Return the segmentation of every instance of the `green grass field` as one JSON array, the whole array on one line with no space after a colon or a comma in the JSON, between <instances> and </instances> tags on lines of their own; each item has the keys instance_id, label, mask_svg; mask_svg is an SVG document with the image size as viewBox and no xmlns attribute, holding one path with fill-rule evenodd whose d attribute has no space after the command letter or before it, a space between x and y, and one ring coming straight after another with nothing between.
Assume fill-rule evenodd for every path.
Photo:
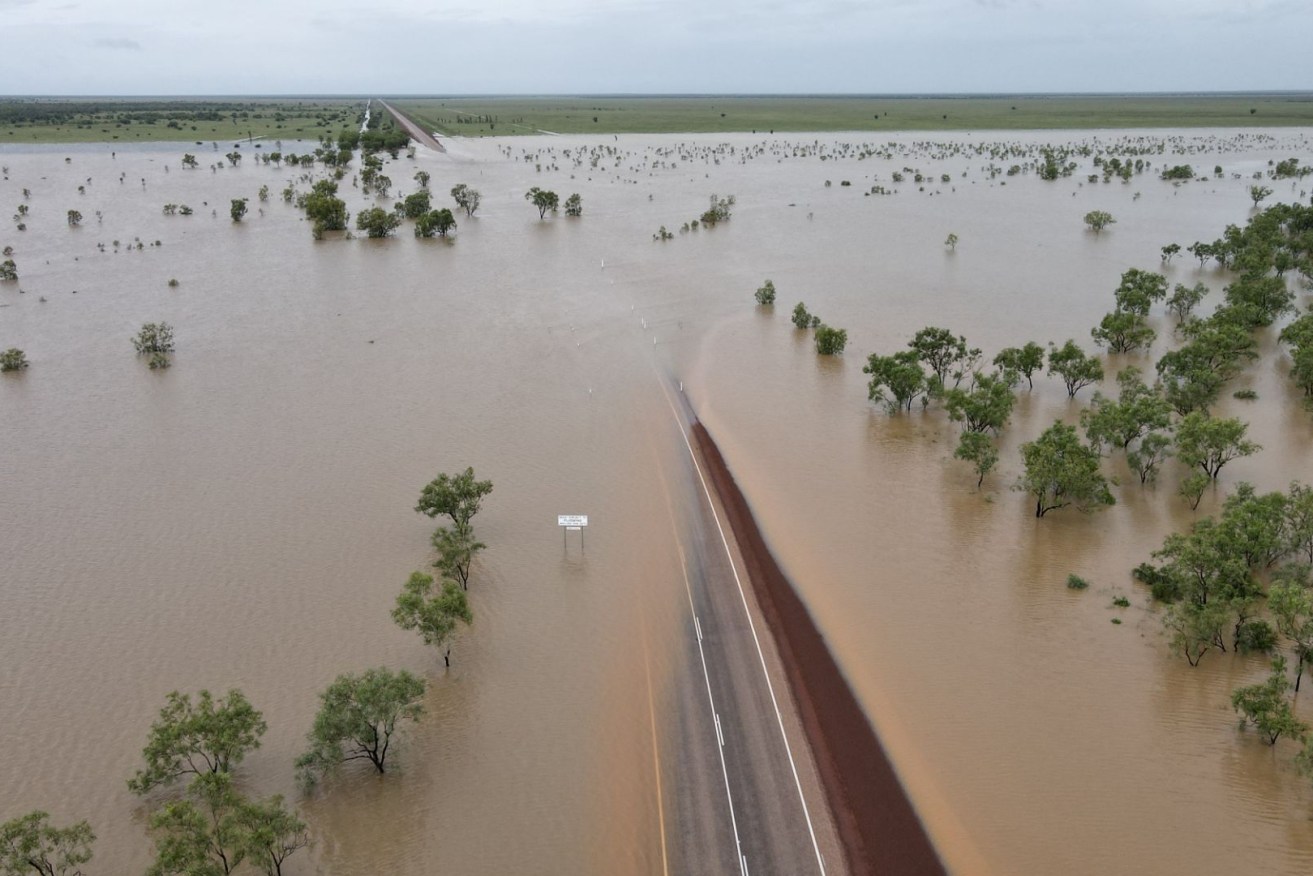
<instances>
[{"instance_id":1,"label":"green grass field","mask_svg":"<svg viewBox=\"0 0 1313 876\"><path fill-rule=\"evenodd\" d=\"M342 129L356 127L365 102L360 99L245 99L134 98L0 99L0 143L133 142L164 141L234 141L256 136L268 139L315 139L325 132L335 135Z\"/></svg>"},{"instance_id":2,"label":"green grass field","mask_svg":"<svg viewBox=\"0 0 1313 876\"><path fill-rule=\"evenodd\" d=\"M928 97L746 97L532 97L390 98L392 105L431 130L455 136L500 136L548 131L558 133L592 133L898 131L909 130L941 131L1174 127L1232 127L1313 126L1313 93L1265 95Z\"/></svg>"}]
</instances>

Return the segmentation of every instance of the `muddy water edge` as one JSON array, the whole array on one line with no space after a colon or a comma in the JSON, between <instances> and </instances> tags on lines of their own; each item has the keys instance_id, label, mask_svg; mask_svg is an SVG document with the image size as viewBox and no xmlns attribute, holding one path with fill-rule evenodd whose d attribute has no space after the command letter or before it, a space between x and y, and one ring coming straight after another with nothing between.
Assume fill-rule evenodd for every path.
<instances>
[{"instance_id":1,"label":"muddy water edge","mask_svg":"<svg viewBox=\"0 0 1313 876\"><path fill-rule=\"evenodd\" d=\"M27 232L5 231L22 277L0 291L0 345L25 348L33 368L0 384L0 440L6 448L0 498L0 728L11 738L42 738L43 759L0 757L5 815L39 807L94 823L105 870L142 870L151 855L142 808L123 786L166 691L240 686L265 713L272 729L241 770L246 788L299 801L318 843L297 872L659 872L660 860L644 648L659 704L681 626L676 551L653 457L677 453L655 373L675 372L717 440L776 552L828 637L951 867L960 872L1190 872L1208 865L1295 874L1313 865L1312 795L1283 750L1236 734L1225 692L1262 674L1260 660L1211 656L1195 671L1165 649L1156 614L1125 573L1193 515L1174 497L1175 471L1155 490L1119 486L1117 506L1091 518L1068 512L1037 522L1007 485L1017 474L1016 444L1078 409L1046 378L1024 397L1004 440L1003 464L981 493L951 455L956 430L936 411L893 419L865 401L864 355L895 350L921 325L946 324L988 352L1027 340L1086 340L1126 267L1157 268L1160 245L1211 239L1248 216L1247 177L1270 159L1309 154L1308 131L1252 134L1162 131L1198 152L1152 160L1225 166L1227 177L1175 187L1146 175L1125 186L986 177L981 158L892 136L892 157L822 159L815 145L869 140L858 136L539 138L449 143L449 153L388 162L397 191L424 168L438 197L458 181L481 189L484 207L448 241L312 241L307 223L276 194L301 171L255 164L210 171L226 149L203 151L201 170L181 171L182 144L110 152L110 146L4 150L6 205L32 190ZM431 677L426 721L409 733L395 776L347 773L312 798L300 798L290 771L320 691L338 672L400 665ZM476 625L457 642L452 670L389 621L388 605L408 573L430 561L427 521L410 511L420 484L468 464L497 485L475 525L488 547L471 586ZM1264 359L1240 379L1260 400L1228 403L1266 449L1225 469L1218 500L1241 479L1272 490L1309 469L1313 433L1267 337ZM133 358L128 339L141 323L164 318L177 328L176 367L157 375ZM821 360L785 317L798 298L852 339L842 360ZM711 191L738 196L732 222L654 244L651 234L699 215ZM584 196L584 217L539 219L522 195L531 184ZM953 180L863 197L906 165ZM956 137L957 143L1115 140L1119 133ZM590 513L586 550L560 542L556 513ZM1220 287L1226 278L1178 259L1168 278ZM768 276L781 292L773 313L753 307L750 293ZM1119 223L1096 238L1079 221L1092 208L1112 211ZM251 214L237 226L226 215L230 198L251 197ZM1082 595L1061 586L1069 571L1095 583ZM195 216L162 216L168 202L192 204ZM373 202L343 183L353 213ZM1133 601L1111 625L1113 594Z\"/></svg>"}]
</instances>

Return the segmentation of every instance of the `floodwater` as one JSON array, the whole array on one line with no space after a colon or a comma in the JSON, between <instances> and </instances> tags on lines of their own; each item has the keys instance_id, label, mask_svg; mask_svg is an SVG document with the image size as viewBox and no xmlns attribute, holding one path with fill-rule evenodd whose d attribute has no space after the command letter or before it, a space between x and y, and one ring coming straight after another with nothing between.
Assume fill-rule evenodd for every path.
<instances>
[{"instance_id":1,"label":"floodwater","mask_svg":"<svg viewBox=\"0 0 1313 876\"><path fill-rule=\"evenodd\" d=\"M317 843L294 872L661 872L652 736L681 634L682 586L662 478L681 450L657 379L682 380L886 742L949 865L960 873L1305 872L1313 865L1313 787L1292 768L1293 745L1270 749L1236 730L1228 690L1264 674L1261 659L1210 654L1196 670L1165 648L1156 611L1127 571L1194 516L1175 494L1176 466L1151 490L1123 478L1116 506L1091 517L1063 510L1036 522L1026 497L1006 489L1019 472L1016 445L1076 410L1057 381L1039 377L1005 433L1002 461L981 492L952 451L957 430L939 410L893 417L867 401L861 366L868 352L892 352L924 324L948 325L982 348L1088 337L1126 267L1156 268L1163 243L1211 240L1249 215L1248 176L1273 158L1308 157L1311 131L1282 131L1269 137L1165 131L1196 154L1147 156L1156 164L1224 165L1227 177L1174 187L1147 173L1128 184L1082 184L1088 166L1056 183L983 174L987 158L961 151L933 160L914 134L882 138L892 157L830 157L836 143L878 142L867 136L559 137L450 143L450 152L388 162L395 192L412 192L414 170L430 171L437 201L458 181L481 190L484 206L448 240L312 240L307 223L277 193L303 170L255 164L210 172L230 145L4 149L0 203L16 206L30 187L28 231L5 230L22 280L0 286L0 346L26 349L32 369L0 380L0 734L39 742L37 755L0 754L0 817L45 807L62 820L89 818L97 832L97 873L143 870L151 855L144 808L125 790L150 724L168 690L243 688L271 725L239 777L252 794L284 793L301 807ZM425 721L408 731L393 775L347 770L309 798L297 791L291 769L321 691L337 674L376 665L410 668L431 678ZM451 671L387 615L405 577L430 561L429 521L410 510L425 481L469 464L497 485L474 524L487 548L471 586L475 623L456 643ZM1242 479L1269 490L1312 475L1313 417L1300 409L1271 336L1263 359L1238 380L1261 398L1228 404L1266 449L1224 468L1220 496ZM133 357L128 339L143 322L164 319L177 329L175 367L157 374ZM822 361L786 317L797 299L851 337L844 357ZM522 195L530 185L583 194L584 217L540 220ZM1117 142L1117 132L934 136L935 142ZM738 197L731 223L680 235L713 191ZM1185 255L1168 269L1171 282L1226 282ZM587 543L562 542L557 513L589 513ZM769 276L781 295L772 313L754 307L751 292ZM1087 210L1108 209L1119 221L1097 237L1080 224ZM906 165L932 174L924 190L889 178ZM228 199L252 198L245 222L228 221ZM162 216L165 202L192 204L196 216ZM1064 588L1069 571L1093 582L1083 594ZM202 169L181 171L181 152L197 152ZM368 203L346 182L352 212ZM1273 200L1301 197L1280 182ZM876 183L900 193L863 196Z\"/></svg>"}]
</instances>

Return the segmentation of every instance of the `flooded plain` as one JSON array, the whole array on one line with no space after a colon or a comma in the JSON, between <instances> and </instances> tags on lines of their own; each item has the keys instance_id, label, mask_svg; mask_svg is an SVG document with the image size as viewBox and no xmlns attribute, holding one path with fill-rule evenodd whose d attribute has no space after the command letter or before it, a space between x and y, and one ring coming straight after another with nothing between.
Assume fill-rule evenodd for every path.
<instances>
[{"instance_id":1,"label":"flooded plain","mask_svg":"<svg viewBox=\"0 0 1313 876\"><path fill-rule=\"evenodd\" d=\"M26 231L5 230L21 280L0 285L0 347L23 347L33 367L0 380L0 733L33 742L37 755L0 755L0 817L42 808L97 829L96 872L141 871L152 857L143 808L125 788L167 691L242 687L271 725L239 776L253 794L282 793L300 805L317 843L293 871L361 874L381 871L659 873L661 862L648 677L658 726L682 626L682 585L663 479L682 450L657 380L681 379L881 734L950 867L964 873L1306 872L1313 864L1313 786L1292 767L1294 746L1267 747L1236 729L1228 692L1265 674L1262 659L1210 654L1196 670L1167 650L1156 612L1128 570L1196 516L1175 494L1178 465L1147 491L1123 475L1115 506L1091 517L1067 510L1035 521L1025 496L1007 489L1020 471L1016 445L1078 410L1055 380L1038 377L1004 434L1002 462L983 489L952 455L957 430L938 408L894 418L866 400L865 355L894 352L922 325L946 325L983 349L1073 337L1085 347L1125 268L1158 269L1161 245L1213 239L1250 216L1249 177L1275 159L1310 156L1309 130L1259 136L1221 131L932 136L948 150L915 135L550 137L448 142L450 152L388 162L395 193L414 191L413 172L428 170L437 202L459 181L481 190L484 206L448 240L312 240L309 225L277 192L304 171L253 162L211 172L230 144L4 149L0 202L13 209L31 189ZM380 664L429 676L426 719L407 734L396 775L348 771L309 798L295 788L292 768L322 689L339 673ZM469 465L496 485L474 525L488 547L470 584L475 623L456 643L451 671L387 615L406 575L430 562L429 521L411 510L425 481ZM1301 409L1271 332L1261 335L1264 357L1237 380L1260 399L1226 402L1265 450L1227 466L1204 515L1241 479L1266 490L1313 478L1313 416ZM1146 155L1155 164L1223 165L1225 176L1174 186L1148 172L1129 183L1087 184L1088 157L1073 177L1045 184L1032 173L991 178L971 144L1164 140L1189 152ZM177 330L175 366L157 374L133 357L129 338L143 322L164 319ZM797 299L851 338L842 358L821 360L787 317ZM522 195L530 185L583 195L584 216L541 220ZM1184 256L1166 268L1170 282L1207 282L1218 300L1227 276ZM737 196L732 222L677 233L717 193ZM587 544L562 546L557 513L589 513ZM1095 236L1080 221L1089 209L1109 210L1118 224ZM751 292L770 276L780 293L773 311L755 307ZM925 187L891 181L905 166L927 172ZM251 213L235 226L226 205L249 196ZM195 216L162 216L163 203L190 203ZM1093 582L1083 594L1063 586L1070 571ZM1308 197L1281 181L1271 201ZM197 152L202 169L183 172L182 152ZM352 213L370 203L344 183ZM1160 352L1171 327L1157 314Z\"/></svg>"}]
</instances>

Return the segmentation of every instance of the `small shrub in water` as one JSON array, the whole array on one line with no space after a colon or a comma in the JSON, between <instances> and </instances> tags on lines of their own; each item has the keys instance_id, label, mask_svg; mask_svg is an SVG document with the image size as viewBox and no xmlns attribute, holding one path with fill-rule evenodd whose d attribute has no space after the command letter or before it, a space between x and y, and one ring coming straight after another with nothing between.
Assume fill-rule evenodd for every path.
<instances>
[{"instance_id":1,"label":"small shrub in water","mask_svg":"<svg viewBox=\"0 0 1313 876\"><path fill-rule=\"evenodd\" d=\"M1085 590L1089 585L1087 581L1074 573L1068 575L1066 585L1069 589L1078 590Z\"/></svg>"}]
</instances>

